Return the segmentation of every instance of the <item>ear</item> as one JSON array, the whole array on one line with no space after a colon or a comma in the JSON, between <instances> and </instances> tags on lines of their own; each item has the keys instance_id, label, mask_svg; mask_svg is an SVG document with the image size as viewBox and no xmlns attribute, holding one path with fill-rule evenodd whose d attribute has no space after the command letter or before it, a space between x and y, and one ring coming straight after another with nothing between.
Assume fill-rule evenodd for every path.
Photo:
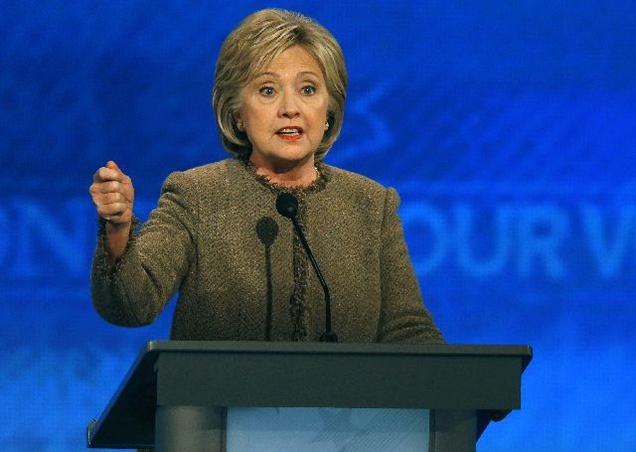
<instances>
[{"instance_id":1,"label":"ear","mask_svg":"<svg viewBox=\"0 0 636 452\"><path fill-rule=\"evenodd\" d=\"M236 127L239 131L244 132L244 124L242 119L241 118L240 111L238 111L233 113L233 118L236 125Z\"/></svg>"}]
</instances>

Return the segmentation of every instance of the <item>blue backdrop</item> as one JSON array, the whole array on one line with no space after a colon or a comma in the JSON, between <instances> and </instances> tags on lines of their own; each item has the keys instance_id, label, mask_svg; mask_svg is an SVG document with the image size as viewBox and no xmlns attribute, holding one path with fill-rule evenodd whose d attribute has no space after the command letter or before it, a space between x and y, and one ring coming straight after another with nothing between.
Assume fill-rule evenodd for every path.
<instances>
[{"instance_id":1,"label":"blue backdrop","mask_svg":"<svg viewBox=\"0 0 636 452\"><path fill-rule=\"evenodd\" d=\"M367 175L399 190L403 198L401 217L427 303L450 343L531 343L536 354L523 383L523 410L490 427L478 446L481 451L632 451L636 449L634 334L636 282L636 6L629 0L606 2L578 0L470 1L254 1L230 2L41 0L0 2L0 299L0 451L82 451L86 422L99 414L145 340L167 337L172 307L151 327L129 330L104 323L91 308L88 278L97 220L87 192L94 170L112 158L134 179L141 218L154 206L162 181L170 172L224 158L208 106L214 64L222 39L247 13L271 5L298 10L316 18L338 37L348 61L350 88L343 134L326 159L329 163Z\"/></svg>"}]
</instances>

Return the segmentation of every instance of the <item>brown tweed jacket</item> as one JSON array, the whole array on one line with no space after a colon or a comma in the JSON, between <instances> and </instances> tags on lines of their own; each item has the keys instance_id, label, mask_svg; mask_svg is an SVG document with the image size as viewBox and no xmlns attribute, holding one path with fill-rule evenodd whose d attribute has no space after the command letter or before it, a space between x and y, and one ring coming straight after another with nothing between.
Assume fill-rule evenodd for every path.
<instances>
[{"instance_id":1,"label":"brown tweed jacket","mask_svg":"<svg viewBox=\"0 0 636 452\"><path fill-rule=\"evenodd\" d=\"M114 265L109 265L104 252L103 231L99 237L93 263L91 280L94 306L103 318L118 325L137 326L152 322L177 290L179 297L173 320L171 338L186 340L234 340L317 341L324 330L323 291L294 233L291 221L279 215L275 207L276 196L284 188L269 184L257 175L252 167L238 160L230 159L185 171L171 174L164 183L158 205L142 228L131 237L123 257ZM362 176L319 163L320 178L313 186L293 192L299 197L299 218L313 252L331 289L334 330L341 342L444 342L423 302L404 240L401 224L396 212L399 202L398 193Z\"/></svg>"}]
</instances>

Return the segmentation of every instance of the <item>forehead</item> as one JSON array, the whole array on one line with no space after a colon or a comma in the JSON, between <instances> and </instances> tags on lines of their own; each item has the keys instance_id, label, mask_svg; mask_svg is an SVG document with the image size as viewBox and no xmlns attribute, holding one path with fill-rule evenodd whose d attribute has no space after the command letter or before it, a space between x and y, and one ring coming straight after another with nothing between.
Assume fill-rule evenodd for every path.
<instances>
[{"instance_id":1,"label":"forehead","mask_svg":"<svg viewBox=\"0 0 636 452\"><path fill-rule=\"evenodd\" d=\"M270 64L261 71L257 72L256 76L266 73L278 75L294 75L303 72L311 72L316 74L317 76L322 77L322 70L321 66L314 56L301 46L292 46L284 51L272 60Z\"/></svg>"}]
</instances>

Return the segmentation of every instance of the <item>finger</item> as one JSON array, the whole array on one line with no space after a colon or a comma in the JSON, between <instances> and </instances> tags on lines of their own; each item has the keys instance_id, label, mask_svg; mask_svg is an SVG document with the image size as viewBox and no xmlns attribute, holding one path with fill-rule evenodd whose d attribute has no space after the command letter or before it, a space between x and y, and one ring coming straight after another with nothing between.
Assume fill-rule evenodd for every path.
<instances>
[{"instance_id":1,"label":"finger","mask_svg":"<svg viewBox=\"0 0 636 452\"><path fill-rule=\"evenodd\" d=\"M117 192L110 192L106 193L96 193L94 197L94 202L98 205L104 205L116 203L126 203L130 204L129 200L121 193Z\"/></svg>"},{"instance_id":2,"label":"finger","mask_svg":"<svg viewBox=\"0 0 636 452\"><path fill-rule=\"evenodd\" d=\"M119 193L123 194L126 192L127 188L122 182L118 181L108 181L96 184L96 189L98 193L106 194L107 193Z\"/></svg>"},{"instance_id":3,"label":"finger","mask_svg":"<svg viewBox=\"0 0 636 452\"><path fill-rule=\"evenodd\" d=\"M102 205L97 208L97 214L103 217L109 216L110 217L119 216L125 213L128 208L128 204L122 203L113 203L106 205Z\"/></svg>"},{"instance_id":4,"label":"finger","mask_svg":"<svg viewBox=\"0 0 636 452\"><path fill-rule=\"evenodd\" d=\"M95 173L93 178L94 182L102 182L115 180L119 181L123 181L124 175L116 170L111 168L104 167L100 167Z\"/></svg>"},{"instance_id":5,"label":"finger","mask_svg":"<svg viewBox=\"0 0 636 452\"><path fill-rule=\"evenodd\" d=\"M111 169L115 171L119 174L118 181L119 179L122 183L127 184L132 186L132 182L131 178L124 173L114 161L110 161L108 162L107 163L107 168Z\"/></svg>"}]
</instances>

